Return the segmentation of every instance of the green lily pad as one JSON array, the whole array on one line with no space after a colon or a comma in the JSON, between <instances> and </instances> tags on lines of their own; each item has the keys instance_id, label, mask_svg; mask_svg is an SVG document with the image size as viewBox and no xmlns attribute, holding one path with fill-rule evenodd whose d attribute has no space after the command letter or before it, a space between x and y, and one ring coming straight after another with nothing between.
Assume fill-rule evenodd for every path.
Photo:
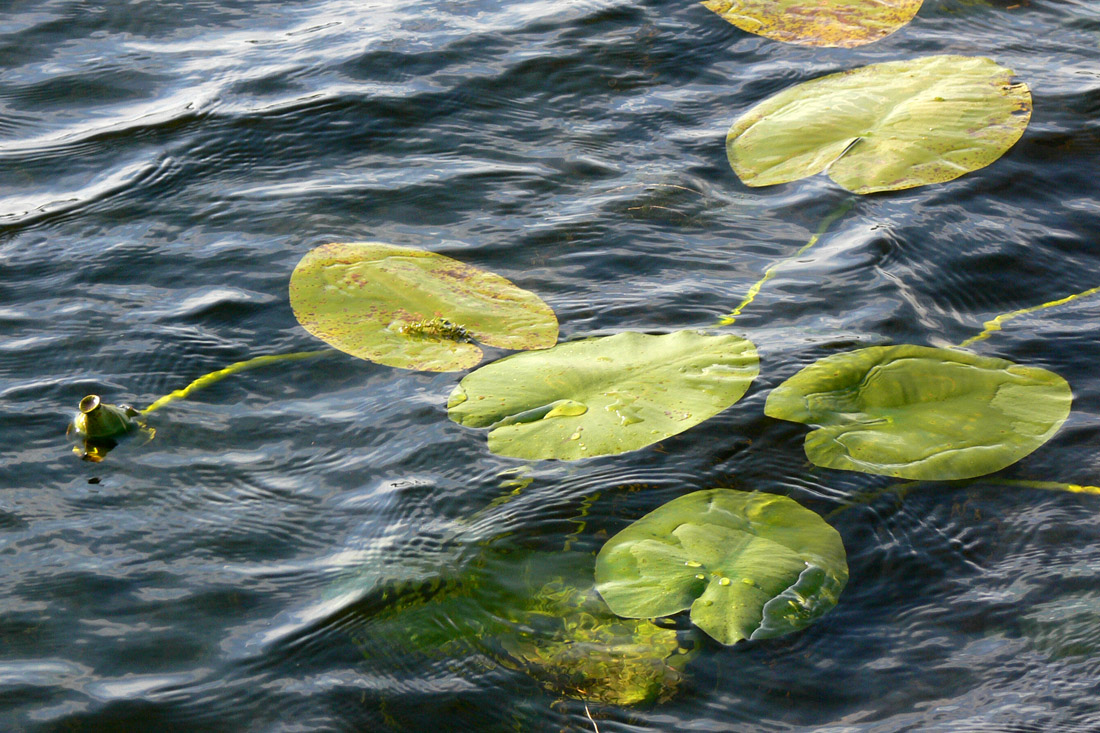
<instances>
[{"instance_id":1,"label":"green lily pad","mask_svg":"<svg viewBox=\"0 0 1100 733\"><path fill-rule=\"evenodd\" d=\"M917 480L947 480L971 478L995 472L1023 458L1051 438L1069 414L1073 394L1065 380L1050 371L953 349L902 345L871 347L826 357L789 378L770 393L764 410L768 416L817 426L805 439L806 456L816 465Z\"/></svg>"},{"instance_id":2,"label":"green lily pad","mask_svg":"<svg viewBox=\"0 0 1100 733\"><path fill-rule=\"evenodd\" d=\"M923 0L706 0L703 5L742 30L782 42L825 47L854 47L876 41L892 33L908 23L921 7Z\"/></svg>"},{"instance_id":3,"label":"green lily pad","mask_svg":"<svg viewBox=\"0 0 1100 733\"><path fill-rule=\"evenodd\" d=\"M692 623L723 644L775 637L807 627L834 606L848 578L845 549L838 533L815 513L782 496L723 489L694 492L674 500L649 513L610 539L596 557L596 588L614 613L629 618L650 618L670 615L689 608Z\"/></svg>"},{"instance_id":4,"label":"green lily pad","mask_svg":"<svg viewBox=\"0 0 1100 733\"><path fill-rule=\"evenodd\" d=\"M306 330L336 348L357 357L392 367L432 371L457 371L475 366L484 356L477 343L514 350L547 348L557 341L558 324L553 312L537 295L518 287L504 278L439 254L381 243L328 243L307 253L295 268L290 281L290 303L297 319Z\"/></svg>"},{"instance_id":5,"label":"green lily pad","mask_svg":"<svg viewBox=\"0 0 1100 733\"><path fill-rule=\"evenodd\" d=\"M689 330L662 335L649 335L631 332L561 344L548 350L514 355L490 364L466 376L448 398L449 418L468 427L489 427L489 448L493 453L521 458L574 460L635 450L686 430L737 403L758 373L758 357L753 343L732 335L710 336Z\"/></svg>"},{"instance_id":6,"label":"green lily pad","mask_svg":"<svg viewBox=\"0 0 1100 733\"><path fill-rule=\"evenodd\" d=\"M1030 92L1025 84L1012 82L1013 72L986 58L943 55L877 64L826 76L788 88L750 109L733 124L725 140L730 164L746 186L764 186L788 182L823 172L844 188L859 194L901 189L948 181L994 162L1020 138L1028 123L1032 108Z\"/></svg>"}]
</instances>

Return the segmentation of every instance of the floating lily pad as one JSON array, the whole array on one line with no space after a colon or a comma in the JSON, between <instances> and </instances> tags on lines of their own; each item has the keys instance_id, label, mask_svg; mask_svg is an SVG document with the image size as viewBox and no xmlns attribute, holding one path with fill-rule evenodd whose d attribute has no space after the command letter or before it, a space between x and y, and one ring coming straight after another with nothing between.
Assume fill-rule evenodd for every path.
<instances>
[{"instance_id":1,"label":"floating lily pad","mask_svg":"<svg viewBox=\"0 0 1100 733\"><path fill-rule=\"evenodd\" d=\"M475 366L484 355L476 343L517 350L546 348L556 343L558 324L552 310L536 295L518 287L506 279L439 254L380 243L327 244L308 252L296 267L290 280L290 302L296 318L307 331L343 352L388 366L431 371L457 371Z\"/></svg>"},{"instance_id":2,"label":"floating lily pad","mask_svg":"<svg viewBox=\"0 0 1100 733\"><path fill-rule=\"evenodd\" d=\"M953 349L901 345L866 348L827 357L801 370L770 393L764 410L768 416L817 426L805 439L806 456L816 465L918 480L945 480L971 478L995 472L1023 458L1047 441L1068 417L1073 394L1065 380L1050 371Z\"/></svg>"},{"instance_id":3,"label":"floating lily pad","mask_svg":"<svg viewBox=\"0 0 1100 733\"><path fill-rule=\"evenodd\" d=\"M733 124L726 138L727 153L731 166L747 186L764 186L792 181L823 172L846 189L860 194L902 189L951 180L996 161L1020 138L1030 119L1032 104L1027 85L1012 82L1013 72L986 58L943 55L877 64L815 79L784 90L750 109Z\"/></svg>"},{"instance_id":4,"label":"floating lily pad","mask_svg":"<svg viewBox=\"0 0 1100 733\"><path fill-rule=\"evenodd\" d=\"M742 30L783 42L824 47L854 47L876 41L894 32L909 22L921 7L923 0L706 0L703 5Z\"/></svg>"},{"instance_id":5,"label":"floating lily pad","mask_svg":"<svg viewBox=\"0 0 1100 733\"><path fill-rule=\"evenodd\" d=\"M465 426L490 428L489 447L493 453L521 458L572 460L635 450L679 433L719 413L740 399L758 373L758 358L753 343L732 335L710 336L689 330L660 335L629 333L560 344L551 349L514 355L490 364L466 376L449 397L448 408L451 419Z\"/></svg>"},{"instance_id":6,"label":"floating lily pad","mask_svg":"<svg viewBox=\"0 0 1100 733\"><path fill-rule=\"evenodd\" d=\"M654 618L689 609L692 622L721 643L732 644L744 639L766 639L807 627L834 606L848 578L846 554L839 534L815 513L782 496L714 488L680 497L648 514L608 540L596 559L596 588L615 614L630 618Z\"/></svg>"}]
</instances>

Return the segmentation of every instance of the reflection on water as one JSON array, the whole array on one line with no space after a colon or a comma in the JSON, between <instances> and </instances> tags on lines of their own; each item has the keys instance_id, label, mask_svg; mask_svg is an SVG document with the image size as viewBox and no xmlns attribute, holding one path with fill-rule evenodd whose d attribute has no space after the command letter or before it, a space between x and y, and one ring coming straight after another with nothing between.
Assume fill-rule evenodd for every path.
<instances>
[{"instance_id":1,"label":"reflection on water","mask_svg":"<svg viewBox=\"0 0 1100 733\"><path fill-rule=\"evenodd\" d=\"M976 335L989 319L1096 287L1097 12L1086 3L926 1L911 24L860 49L810 49L748 35L695 4L465 0L442 8L407 2L224 0L185 4L11 0L0 13L0 154L6 174L0 197L0 476L0 675L3 730L592 730L858 730L1088 730L1098 726L1094 622L1097 496L1027 488L1025 481L1100 485L1093 298L1019 315L973 350L1057 373L1073 387L1073 412L1043 448L986 481L891 490L892 479L812 467L802 450L806 427L765 417L766 395L801 368L836 352L886 344L952 345ZM317 350L290 311L286 284L296 262L317 244L374 240L443 254L503 276L546 300L559 318L562 339L707 328L734 309L773 263L782 262L728 330L756 344L761 372L740 402L691 429L630 453L571 461L523 461L490 453L483 433L449 421L445 402L462 375L393 370L339 354L236 371L146 415L154 440L131 434L100 463L77 460L64 430L87 394L111 404L150 405L202 376L261 355ZM824 177L763 189L746 189L728 167L722 142L732 119L783 87L856 66L938 53L986 56L1013 70L1034 92L1034 118L1020 142L994 165L944 185L856 199L808 251L793 256L849 197ZM607 538L671 498L717 486L787 495L831 520L845 541L852 576L837 607L809 629L783 638L720 648L679 617L654 625L602 617L583 568ZM597 412L618 423L636 419L623 393ZM567 401L552 422L581 409Z\"/></svg>"}]
</instances>

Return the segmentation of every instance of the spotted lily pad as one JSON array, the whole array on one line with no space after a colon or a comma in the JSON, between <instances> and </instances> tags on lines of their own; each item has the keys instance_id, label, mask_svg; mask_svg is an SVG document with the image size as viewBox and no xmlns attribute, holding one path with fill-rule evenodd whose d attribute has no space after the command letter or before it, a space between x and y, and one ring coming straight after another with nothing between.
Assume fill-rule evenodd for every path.
<instances>
[{"instance_id":1,"label":"spotted lily pad","mask_svg":"<svg viewBox=\"0 0 1100 733\"><path fill-rule=\"evenodd\" d=\"M710 336L689 330L662 335L627 333L560 344L551 349L514 355L490 364L466 376L449 397L448 408L451 419L465 426L490 428L489 447L493 453L521 458L572 460L635 450L679 433L728 408L742 397L758 372L758 358L753 343L733 335Z\"/></svg>"},{"instance_id":2,"label":"spotted lily pad","mask_svg":"<svg viewBox=\"0 0 1100 733\"><path fill-rule=\"evenodd\" d=\"M921 7L923 0L706 0L703 5L742 30L783 42L824 47L854 47L876 41L894 32L909 22Z\"/></svg>"},{"instance_id":3,"label":"spotted lily pad","mask_svg":"<svg viewBox=\"0 0 1100 733\"><path fill-rule=\"evenodd\" d=\"M649 513L610 539L598 553L595 572L596 588L614 613L629 618L654 618L689 609L692 622L722 644L775 637L807 627L834 606L848 578L845 549L838 533L816 514L783 496L723 489L694 492L674 500Z\"/></svg>"},{"instance_id":4,"label":"spotted lily pad","mask_svg":"<svg viewBox=\"0 0 1100 733\"><path fill-rule=\"evenodd\" d=\"M826 171L842 187L859 194L901 189L948 181L994 162L1020 138L1028 123L1032 107L1028 86L1012 82L1013 72L986 58L942 55L872 65L826 76L788 88L750 109L733 124L725 140L730 164L746 186L764 186L788 182Z\"/></svg>"},{"instance_id":5,"label":"spotted lily pad","mask_svg":"<svg viewBox=\"0 0 1100 733\"><path fill-rule=\"evenodd\" d=\"M806 454L815 465L918 480L945 480L971 478L995 472L1023 458L1051 438L1068 416L1073 395L1065 380L1050 371L958 350L909 345L870 347L827 357L793 375L770 393L764 411L769 416L816 426L805 439Z\"/></svg>"},{"instance_id":6,"label":"spotted lily pad","mask_svg":"<svg viewBox=\"0 0 1100 733\"><path fill-rule=\"evenodd\" d=\"M388 366L429 371L457 371L475 366L484 356L477 343L514 350L547 348L556 342L558 325L552 310L541 299L504 278L439 254L381 243L331 243L308 252L295 268L290 281L290 303L297 319L306 330L343 352Z\"/></svg>"}]
</instances>

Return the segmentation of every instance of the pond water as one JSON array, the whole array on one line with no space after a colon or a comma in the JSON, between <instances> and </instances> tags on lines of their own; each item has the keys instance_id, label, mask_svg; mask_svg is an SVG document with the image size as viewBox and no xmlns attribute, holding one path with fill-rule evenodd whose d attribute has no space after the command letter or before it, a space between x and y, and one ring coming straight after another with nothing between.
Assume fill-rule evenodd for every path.
<instances>
[{"instance_id":1,"label":"pond water","mask_svg":"<svg viewBox=\"0 0 1100 733\"><path fill-rule=\"evenodd\" d=\"M893 480L811 466L801 449L806 427L763 416L769 390L826 354L874 344L958 344L993 316L1099 286L1100 10L1087 0L927 0L912 23L881 42L849 50L780 44L739 30L694 2L593 0L469 0L429 5L398 0L7 0L0 12L0 441L0 726L5 730L725 731L1039 731L1100 729L1100 496L1029 487L1027 481L1100 485L1100 342L1095 337L1100 295L1015 319L974 351L1056 371L1074 388L1073 412L1055 438L1020 462L984 480L891 490ZM505 276L543 298L559 317L562 338L707 327L737 304L769 265L793 254L849 195L823 175L766 189L743 186L725 160L725 130L747 108L791 84L870 63L944 53L993 57L1031 87L1035 113L1021 141L993 165L946 184L861 197L812 250L780 269L730 330L757 344L762 370L743 400L714 418L646 449L572 462L514 460L489 453L484 433L448 420L445 399L462 375L399 371L341 355L271 365L232 376L150 415L154 439L126 441L99 464L79 460L64 432L83 395L142 406L208 372L253 356L321 348L296 322L286 295L290 272L305 253L324 242L374 240L439 252ZM650 702L638 704L583 690L563 664L539 664L529 645L555 613L519 614L524 590L588 562L609 536L674 497L717 486L784 494L827 518L845 541L851 578L835 609L802 633L724 648L677 615L665 624L689 655Z\"/></svg>"}]
</instances>

